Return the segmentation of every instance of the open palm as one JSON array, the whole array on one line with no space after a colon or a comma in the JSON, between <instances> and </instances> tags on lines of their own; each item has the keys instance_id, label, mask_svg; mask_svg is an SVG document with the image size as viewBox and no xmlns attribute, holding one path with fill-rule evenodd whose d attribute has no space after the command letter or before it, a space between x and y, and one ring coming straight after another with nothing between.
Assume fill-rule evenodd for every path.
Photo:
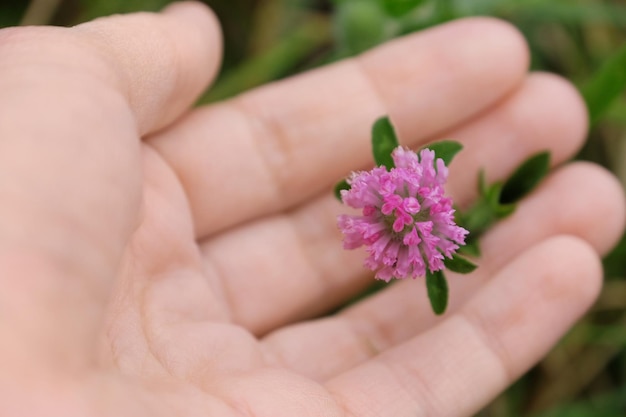
<instances>
[{"instance_id":1,"label":"open palm","mask_svg":"<svg viewBox=\"0 0 626 417\"><path fill-rule=\"evenodd\" d=\"M526 74L527 53L521 36L506 24L485 18L460 21L396 41L356 58L258 89L227 102L192 110L188 109L213 76L219 63L220 40L217 22L200 4L178 4L161 13L110 17L73 28L25 28L0 31L0 239L0 416L241 416L252 417L337 416L470 416L543 356L593 300L602 281L598 255L609 249L621 231L624 211L620 188L606 172L591 164L577 163L561 167L507 219L485 236L479 270L468 276L450 276L452 306L442 319L432 316L422 282L407 280L328 316L373 281L358 252L343 252L335 218L342 208L329 191L339 177L370 164L369 127L378 116L390 114L404 145L418 147L437 138L452 137L467 146L451 167L449 192L460 205L474 198L476 173L483 166L492 180L501 178L534 151L551 149L556 165L571 156L581 144L586 130L585 109L571 85L549 74Z\"/></svg>"}]
</instances>

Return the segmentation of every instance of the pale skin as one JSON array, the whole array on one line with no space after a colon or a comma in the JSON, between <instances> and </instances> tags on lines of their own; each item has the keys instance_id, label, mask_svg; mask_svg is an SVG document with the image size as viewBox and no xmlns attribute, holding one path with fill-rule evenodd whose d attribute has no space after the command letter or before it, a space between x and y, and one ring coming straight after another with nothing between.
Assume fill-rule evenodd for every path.
<instances>
[{"instance_id":1,"label":"pale skin","mask_svg":"<svg viewBox=\"0 0 626 417\"><path fill-rule=\"evenodd\" d=\"M602 168L586 163L563 163L581 147L587 126L584 105L572 86L553 75L527 73L528 53L520 34L506 23L484 18L459 21L389 43L362 56L246 93L230 101L192 110L191 105L218 72L222 43L216 18L199 4L178 4L161 13L111 17L72 28L12 28L0 33L0 416L89 416L350 417L471 416L538 361L591 305L600 290L602 275L599 257L610 249L623 229L624 203L620 185ZM363 253L343 251L334 217L344 209L328 191L341 176L372 163L368 143L370 124L383 113L391 116L404 145L416 147L440 138L455 138L467 146L451 167L449 193L462 205L472 201L477 170L484 166L491 181L504 177L533 152L549 148L556 167L543 185L520 205L515 214L485 235L479 269L469 276L449 275L451 304L443 318L431 314L422 281L403 281L366 300L319 320L370 284L373 276L361 266Z\"/></svg>"}]
</instances>

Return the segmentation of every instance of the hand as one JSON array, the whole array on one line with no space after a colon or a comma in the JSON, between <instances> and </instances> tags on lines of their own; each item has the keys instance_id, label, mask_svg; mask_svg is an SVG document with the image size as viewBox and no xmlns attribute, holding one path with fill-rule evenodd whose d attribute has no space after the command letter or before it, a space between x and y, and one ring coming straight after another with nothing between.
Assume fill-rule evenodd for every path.
<instances>
[{"instance_id":1,"label":"hand","mask_svg":"<svg viewBox=\"0 0 626 417\"><path fill-rule=\"evenodd\" d=\"M405 281L324 319L313 319L338 307L372 283L372 275L361 266L362 253L343 251L334 216L343 210L329 191L339 177L370 164L369 129L375 118L389 113L404 144L416 147L436 138L455 138L467 146L451 166L449 193L462 205L474 197L477 171L483 166L492 180L504 177L531 153L549 148L557 165L575 154L587 132L584 106L573 88L561 79L547 74L526 74L528 55L521 36L507 24L489 19L462 20L390 43L359 57L253 91L227 102L192 110L188 109L218 70L221 40L216 19L198 4L177 4L161 14L139 14L102 19L73 28L13 28L0 31L0 333L0 416L231 416L268 417L469 416L539 360L595 299L603 276L597 256L610 248L623 228L624 208L621 189L605 170L586 163L572 163L557 169L512 215L484 237L480 268L470 276L449 275L452 304L443 319L432 316L422 281Z\"/></svg>"}]
</instances>

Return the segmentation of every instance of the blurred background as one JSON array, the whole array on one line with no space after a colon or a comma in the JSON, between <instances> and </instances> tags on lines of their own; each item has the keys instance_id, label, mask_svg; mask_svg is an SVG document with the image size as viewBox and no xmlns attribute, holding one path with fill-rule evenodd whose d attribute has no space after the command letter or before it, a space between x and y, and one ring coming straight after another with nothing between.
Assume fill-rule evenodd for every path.
<instances>
[{"instance_id":1,"label":"blurred background","mask_svg":"<svg viewBox=\"0 0 626 417\"><path fill-rule=\"evenodd\" d=\"M483 15L493 16L510 21L524 33L531 48L533 69L555 72L571 80L581 91L587 102L592 123L587 143L577 158L597 162L615 173L626 185L626 4L626 0L204 0L220 17L225 37L225 58L221 74L213 88L204 94L200 102L205 103L226 98L258 85L361 52L388 39L464 16ZM626 416L626 238L605 260L605 287L596 305L544 360L476 416L585 417ZM46 24L69 26L100 16L137 11L156 11L168 4L170 0L0 0L0 27L19 25Z\"/></svg>"}]
</instances>

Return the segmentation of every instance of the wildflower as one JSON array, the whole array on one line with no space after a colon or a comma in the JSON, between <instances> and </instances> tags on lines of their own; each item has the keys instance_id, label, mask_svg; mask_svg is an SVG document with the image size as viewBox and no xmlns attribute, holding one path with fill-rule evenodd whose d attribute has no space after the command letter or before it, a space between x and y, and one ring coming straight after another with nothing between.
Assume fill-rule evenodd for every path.
<instances>
[{"instance_id":1,"label":"wildflower","mask_svg":"<svg viewBox=\"0 0 626 417\"><path fill-rule=\"evenodd\" d=\"M368 256L364 264L376 273L376 278L389 282L393 278L415 278L425 276L428 268L431 274L444 268L444 257L451 258L464 242L468 231L455 224L451 199L445 196L444 186L448 175L448 169L442 159L435 159L435 152L429 149L422 149L419 154L399 146L391 154L395 166L390 169L380 166L368 171L354 172L347 181L350 187L341 191L341 198L344 204L363 211L361 215L339 215L338 224L344 236L344 248L353 249L365 246Z\"/></svg>"}]
</instances>

